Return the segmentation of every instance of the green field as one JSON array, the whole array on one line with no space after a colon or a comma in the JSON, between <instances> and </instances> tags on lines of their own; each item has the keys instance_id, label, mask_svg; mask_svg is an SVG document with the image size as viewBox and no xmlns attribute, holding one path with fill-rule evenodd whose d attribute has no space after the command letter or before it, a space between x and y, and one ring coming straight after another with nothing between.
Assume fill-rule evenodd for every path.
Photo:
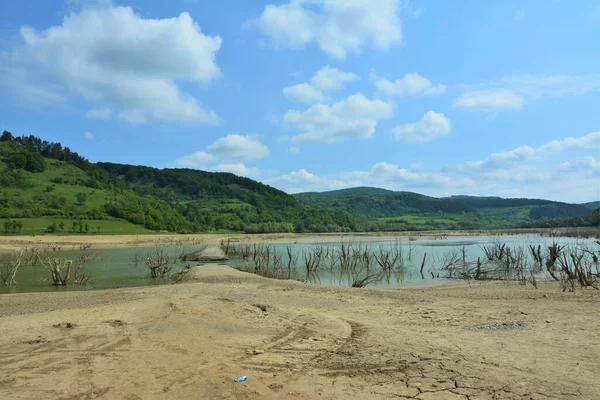
<instances>
[{"instance_id":1,"label":"green field","mask_svg":"<svg viewBox=\"0 0 600 400\"><path fill-rule=\"evenodd\" d=\"M48 217L41 217L37 218L27 218L11 219L20 221L22 225L20 234L29 235L39 235L47 233L47 228L53 224L58 225L60 221L64 221L64 230L58 229L54 234L63 235L86 234L85 228L85 223L89 224L87 234L143 234L156 233L137 225L126 221L114 220L82 220L84 227L83 232L80 232L78 226L73 231L73 222L78 223L80 220L64 219L59 219ZM1 234L6 235L4 228L4 224L7 219L0 219L0 224ZM11 233L15 235L20 233Z\"/></svg>"}]
</instances>

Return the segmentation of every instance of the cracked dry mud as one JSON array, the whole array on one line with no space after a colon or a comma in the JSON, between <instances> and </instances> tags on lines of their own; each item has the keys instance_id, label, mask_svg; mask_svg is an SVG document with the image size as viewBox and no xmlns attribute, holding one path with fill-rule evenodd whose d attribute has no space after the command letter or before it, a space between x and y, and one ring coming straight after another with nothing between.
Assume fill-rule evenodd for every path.
<instances>
[{"instance_id":1,"label":"cracked dry mud","mask_svg":"<svg viewBox=\"0 0 600 400\"><path fill-rule=\"evenodd\" d=\"M537 289L505 284L492 284L408 290L373 290L321 287L292 282L268 280L219 266L200 267L189 274L190 283L157 287L107 291L8 295L0 297L0 398L9 399L293 399L600 399L600 306L600 297L596 291L562 294L552 285ZM233 377L248 375L245 383L233 383Z\"/></svg>"}]
</instances>

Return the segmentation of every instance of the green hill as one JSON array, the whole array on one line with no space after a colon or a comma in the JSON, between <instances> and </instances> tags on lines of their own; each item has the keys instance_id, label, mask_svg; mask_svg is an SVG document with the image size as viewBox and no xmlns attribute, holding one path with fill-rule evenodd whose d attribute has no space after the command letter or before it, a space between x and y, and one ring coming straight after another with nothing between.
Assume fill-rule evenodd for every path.
<instances>
[{"instance_id":1,"label":"green hill","mask_svg":"<svg viewBox=\"0 0 600 400\"><path fill-rule=\"evenodd\" d=\"M345 211L362 219L369 230L392 230L473 229L513 228L537 221L541 225L553 226L554 223L571 223L565 218L583 216L591 211L582 205L563 203L540 199L506 199L498 197L458 196L435 198L409 192L396 192L382 189L361 187L320 193L301 193L294 195L301 203L314 207Z\"/></svg>"},{"instance_id":2,"label":"green hill","mask_svg":"<svg viewBox=\"0 0 600 400\"><path fill-rule=\"evenodd\" d=\"M5 233L148 233L160 231L179 232L315 232L382 231L509 228L523 226L554 226L578 224L587 225L595 221L594 216L588 217L589 205L576 205L537 199L504 199L496 197L455 196L446 198L437 198L409 192L396 192L379 188L361 187L318 193L302 193L291 196L277 189L253 180L228 173L219 173L185 169L165 169L109 163L93 163L59 143L53 143L31 136L16 137L5 131L0 138L0 229Z\"/></svg>"},{"instance_id":3,"label":"green hill","mask_svg":"<svg viewBox=\"0 0 600 400\"><path fill-rule=\"evenodd\" d=\"M57 226L47 226L48 230L59 233L88 232L100 229L98 233L135 233L142 227L147 231L198 232L218 231L273 232L288 232L295 231L334 232L358 229L355 219L347 213L303 207L297 200L281 191L252 180L227 173L217 173L183 169L165 169L105 163L94 164L61 144L47 142L35 137L14 137L8 132L4 132L0 141L0 227L17 219L22 220L22 228L5 228L5 232L41 233L40 223L33 223L31 218L54 219ZM106 232L97 221L120 221L122 230L114 226ZM72 228L72 223L85 220L81 227Z\"/></svg>"},{"instance_id":4,"label":"green hill","mask_svg":"<svg viewBox=\"0 0 600 400\"><path fill-rule=\"evenodd\" d=\"M590 202L581 204L583 206L591 210L595 210L599 208L600 208L600 201L592 201L594 202Z\"/></svg>"}]
</instances>

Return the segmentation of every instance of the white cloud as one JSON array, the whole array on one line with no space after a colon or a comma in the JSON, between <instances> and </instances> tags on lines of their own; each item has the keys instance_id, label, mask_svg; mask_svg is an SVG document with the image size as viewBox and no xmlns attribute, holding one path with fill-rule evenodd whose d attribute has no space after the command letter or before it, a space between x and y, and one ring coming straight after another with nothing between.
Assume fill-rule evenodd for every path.
<instances>
[{"instance_id":1,"label":"white cloud","mask_svg":"<svg viewBox=\"0 0 600 400\"><path fill-rule=\"evenodd\" d=\"M312 85L308 83L302 83L286 87L283 89L283 93L288 99L302 103L310 104L321 103L325 101L326 97L323 92L318 89Z\"/></svg>"},{"instance_id":2,"label":"white cloud","mask_svg":"<svg viewBox=\"0 0 600 400\"><path fill-rule=\"evenodd\" d=\"M468 92L462 95L455 100L453 106L456 108L469 109L477 111L490 111L500 109L521 109L525 101L523 97L512 92L500 90L495 91L489 90L484 91L476 91Z\"/></svg>"},{"instance_id":3,"label":"white cloud","mask_svg":"<svg viewBox=\"0 0 600 400\"><path fill-rule=\"evenodd\" d=\"M483 111L492 111L498 109L508 109L517 110L522 108L525 103L549 97L555 97L583 95L587 93L600 91L600 75L584 75L580 76L566 75L513 75L504 77L498 81L476 85L457 85L467 91L455 100L454 107Z\"/></svg>"},{"instance_id":4,"label":"white cloud","mask_svg":"<svg viewBox=\"0 0 600 400\"><path fill-rule=\"evenodd\" d=\"M375 163L369 170L343 172L326 176L319 176L302 169L265 181L269 184L291 193L314 191L332 190L350 187L363 186L373 186L396 190L417 190L430 189L440 191L451 191L454 187L457 193L474 188L474 182L468 177L453 177L440 173L411 171L394 164L383 162Z\"/></svg>"},{"instance_id":5,"label":"white cloud","mask_svg":"<svg viewBox=\"0 0 600 400\"><path fill-rule=\"evenodd\" d=\"M38 67L42 67L73 92L92 103L101 102L119 111L119 118L132 123L142 123L151 120L181 121L210 124L218 123L219 119L214 110L203 108L195 98L182 92L175 82L184 81L199 83L209 83L219 75L219 69L215 62L215 56L221 45L221 37L204 35L188 13L182 13L177 18L159 19L147 19L135 14L131 7L88 7L66 16L61 24L40 32L28 27L21 27L21 34L27 55L36 60Z\"/></svg>"},{"instance_id":6,"label":"white cloud","mask_svg":"<svg viewBox=\"0 0 600 400\"><path fill-rule=\"evenodd\" d=\"M567 171L579 171L590 172L595 171L600 172L600 162L591 156L586 156L570 161L564 162L559 165L560 170Z\"/></svg>"},{"instance_id":7,"label":"white cloud","mask_svg":"<svg viewBox=\"0 0 600 400\"><path fill-rule=\"evenodd\" d=\"M369 100L361 92L331 105L319 104L312 106L305 111L289 110L285 113L283 120L287 127L300 131L301 133L291 138L292 142L310 142L333 143L358 138L367 138L372 136L379 120L389 118L393 115L394 109L391 103L380 100Z\"/></svg>"},{"instance_id":8,"label":"white cloud","mask_svg":"<svg viewBox=\"0 0 600 400\"><path fill-rule=\"evenodd\" d=\"M244 176L256 176L260 174L259 169L252 167L248 167L241 163L229 163L223 162L225 163L220 163L215 166L210 168L212 170L218 172L229 172L237 175Z\"/></svg>"},{"instance_id":9,"label":"white cloud","mask_svg":"<svg viewBox=\"0 0 600 400\"><path fill-rule=\"evenodd\" d=\"M529 160L536 154L536 150L529 146L521 146L509 151L494 153L487 158L479 161L465 163L465 166L469 168L504 168L508 165Z\"/></svg>"},{"instance_id":10,"label":"white cloud","mask_svg":"<svg viewBox=\"0 0 600 400\"><path fill-rule=\"evenodd\" d=\"M312 104L325 102L327 98L324 92L341 89L347 83L359 79L358 75L348 72L341 71L327 65L316 72L311 79L310 83L302 83L287 87L283 89L283 93L288 99L303 103Z\"/></svg>"},{"instance_id":11,"label":"white cloud","mask_svg":"<svg viewBox=\"0 0 600 400\"><path fill-rule=\"evenodd\" d=\"M393 130L393 135L396 140L403 141L409 143L424 143L429 142L437 138L449 135L451 131L451 121L442 114L430 110L422 117L421 121L397 126Z\"/></svg>"},{"instance_id":12,"label":"white cloud","mask_svg":"<svg viewBox=\"0 0 600 400\"><path fill-rule=\"evenodd\" d=\"M94 137L92 133L90 132L84 132L84 134L83 135L86 140L93 141L94 139Z\"/></svg>"},{"instance_id":13,"label":"white cloud","mask_svg":"<svg viewBox=\"0 0 600 400\"><path fill-rule=\"evenodd\" d=\"M570 150L589 150L600 151L600 131L598 132L594 132L582 137L570 137L560 140L555 140L542 145L539 149L539 151L559 152Z\"/></svg>"},{"instance_id":14,"label":"white cloud","mask_svg":"<svg viewBox=\"0 0 600 400\"><path fill-rule=\"evenodd\" d=\"M415 72L405 74L403 78L392 81L382 78L376 78L375 85L379 91L389 96L425 95L436 95L444 93L446 91L446 87L442 84L433 85L430 80Z\"/></svg>"},{"instance_id":15,"label":"white cloud","mask_svg":"<svg viewBox=\"0 0 600 400\"><path fill-rule=\"evenodd\" d=\"M331 56L342 59L346 57L348 53L360 53L365 47L372 47L381 50L386 50L393 44L401 42L401 25L399 17L400 0L375 0L371 1L353 0L290 0L290 2L282 5L267 5L258 19L254 22L263 34L271 38L274 45L279 48L300 48L312 42L316 42L322 51Z\"/></svg>"},{"instance_id":16,"label":"white cloud","mask_svg":"<svg viewBox=\"0 0 600 400\"><path fill-rule=\"evenodd\" d=\"M267 184L280 188L289 193L296 193L309 191L332 190L344 187L344 182L323 177L321 177L311 173L305 169L297 170L266 181Z\"/></svg>"},{"instance_id":17,"label":"white cloud","mask_svg":"<svg viewBox=\"0 0 600 400\"><path fill-rule=\"evenodd\" d=\"M358 75L349 72L345 72L327 65L316 72L311 79L311 84L322 91L328 91L341 89L345 84L360 79Z\"/></svg>"},{"instance_id":18,"label":"white cloud","mask_svg":"<svg viewBox=\"0 0 600 400\"><path fill-rule=\"evenodd\" d=\"M473 162L467 162L462 166L468 168L490 168L501 169L513 164L539 159L543 156L556 155L567 151L578 150L600 152L600 132L594 132L587 135L579 137L570 137L560 140L554 140L544 144L536 148L526 145L520 146L514 149L504 152L494 153L485 159Z\"/></svg>"},{"instance_id":19,"label":"white cloud","mask_svg":"<svg viewBox=\"0 0 600 400\"><path fill-rule=\"evenodd\" d=\"M85 114L85 118L90 119L101 119L106 120L110 118L112 114L112 110L109 108L92 108Z\"/></svg>"},{"instance_id":20,"label":"white cloud","mask_svg":"<svg viewBox=\"0 0 600 400\"><path fill-rule=\"evenodd\" d=\"M216 158L228 160L253 161L265 158L269 156L269 150L266 145L248 135L231 134L217 140L208 147L208 151L216 157Z\"/></svg>"},{"instance_id":21,"label":"white cloud","mask_svg":"<svg viewBox=\"0 0 600 400\"><path fill-rule=\"evenodd\" d=\"M270 153L268 147L256 139L249 135L230 134L215 141L207 147L207 151L199 151L189 155L181 157L175 160L174 165L178 167L208 170L208 171L229 172L239 175L246 176L256 176L260 174L260 170L258 168L246 166L244 162L256 161L268 157Z\"/></svg>"},{"instance_id":22,"label":"white cloud","mask_svg":"<svg viewBox=\"0 0 600 400\"><path fill-rule=\"evenodd\" d=\"M337 172L324 175L317 175L304 169L274 178L265 182L288 192L320 191L359 186L374 186L394 190L413 191L433 196L446 196L454 194L466 194L509 197L547 198L559 201L576 202L590 201L598 198L599 193L598 184L600 176L600 161L595 155L600 154L600 131L576 138L569 138L551 142L553 146L543 145L536 148L529 146L522 146L507 152L495 153L481 161L465 165L447 166L440 170L425 170L428 163L418 163L407 168L388 162L377 162L366 170ZM574 158L565 160L574 151L584 153Z\"/></svg>"},{"instance_id":23,"label":"white cloud","mask_svg":"<svg viewBox=\"0 0 600 400\"><path fill-rule=\"evenodd\" d=\"M214 155L204 152L196 152L190 155L178 158L175 162L175 165L179 167L190 168L199 168L207 164L216 160L216 158Z\"/></svg>"},{"instance_id":24,"label":"white cloud","mask_svg":"<svg viewBox=\"0 0 600 400\"><path fill-rule=\"evenodd\" d=\"M292 146L288 148L288 152L293 154L297 154L301 151L300 150L299 148L295 146Z\"/></svg>"}]
</instances>

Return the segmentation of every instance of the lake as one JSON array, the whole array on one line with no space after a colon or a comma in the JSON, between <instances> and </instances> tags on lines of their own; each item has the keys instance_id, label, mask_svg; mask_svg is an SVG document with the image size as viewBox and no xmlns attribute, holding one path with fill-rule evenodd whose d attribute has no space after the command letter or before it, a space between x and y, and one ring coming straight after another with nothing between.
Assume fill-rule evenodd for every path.
<instances>
[{"instance_id":1,"label":"lake","mask_svg":"<svg viewBox=\"0 0 600 400\"><path fill-rule=\"evenodd\" d=\"M376 253L380 251L393 250L401 254L402 266L393 268L369 282L368 287L407 287L436 285L448 281L442 267L453 256L463 258L463 248L466 262L472 264L479 258L487 258L483 248L499 241L514 249L522 248L530 263L531 257L528 245L541 245L543 253L554 241L561 245L586 246L600 250L592 239L565 238L550 238L537 235L509 235L505 236L455 236L444 238L419 238L409 241L397 241L392 238L365 241L349 240L344 244ZM17 285L0 285L0 293L106 289L163 284L174 282L170 277L152 279L144 261L147 253L154 251L156 247L137 247L133 248L89 249L87 253L97 253L96 258L83 268L83 273L90 278L90 284L82 285L71 282L66 286L55 286L51 284L49 271L41 265L21 267L16 276ZM356 280L366 277L378 265L371 260L373 267L344 271L333 261L340 248L340 242L322 242L312 244L278 243L270 246L270 254L281 258L277 267L286 273L288 263L287 252L288 246L296 260L292 266L294 278L318 284L349 286ZM233 246L243 247L247 244L231 244L229 265L243 270L254 271L256 264L253 260L242 260L239 254L233 254ZM322 259L316 271L307 274L305 258L319 248L328 252L328 257ZM174 259L182 254L200 251L204 246L170 246L160 247ZM82 253L80 249L64 250L53 252L45 252L44 257L75 259ZM186 262L178 261L173 264L171 274L185 268ZM427 254L421 275L420 270L425 252ZM264 249L267 243L257 245Z\"/></svg>"}]
</instances>

